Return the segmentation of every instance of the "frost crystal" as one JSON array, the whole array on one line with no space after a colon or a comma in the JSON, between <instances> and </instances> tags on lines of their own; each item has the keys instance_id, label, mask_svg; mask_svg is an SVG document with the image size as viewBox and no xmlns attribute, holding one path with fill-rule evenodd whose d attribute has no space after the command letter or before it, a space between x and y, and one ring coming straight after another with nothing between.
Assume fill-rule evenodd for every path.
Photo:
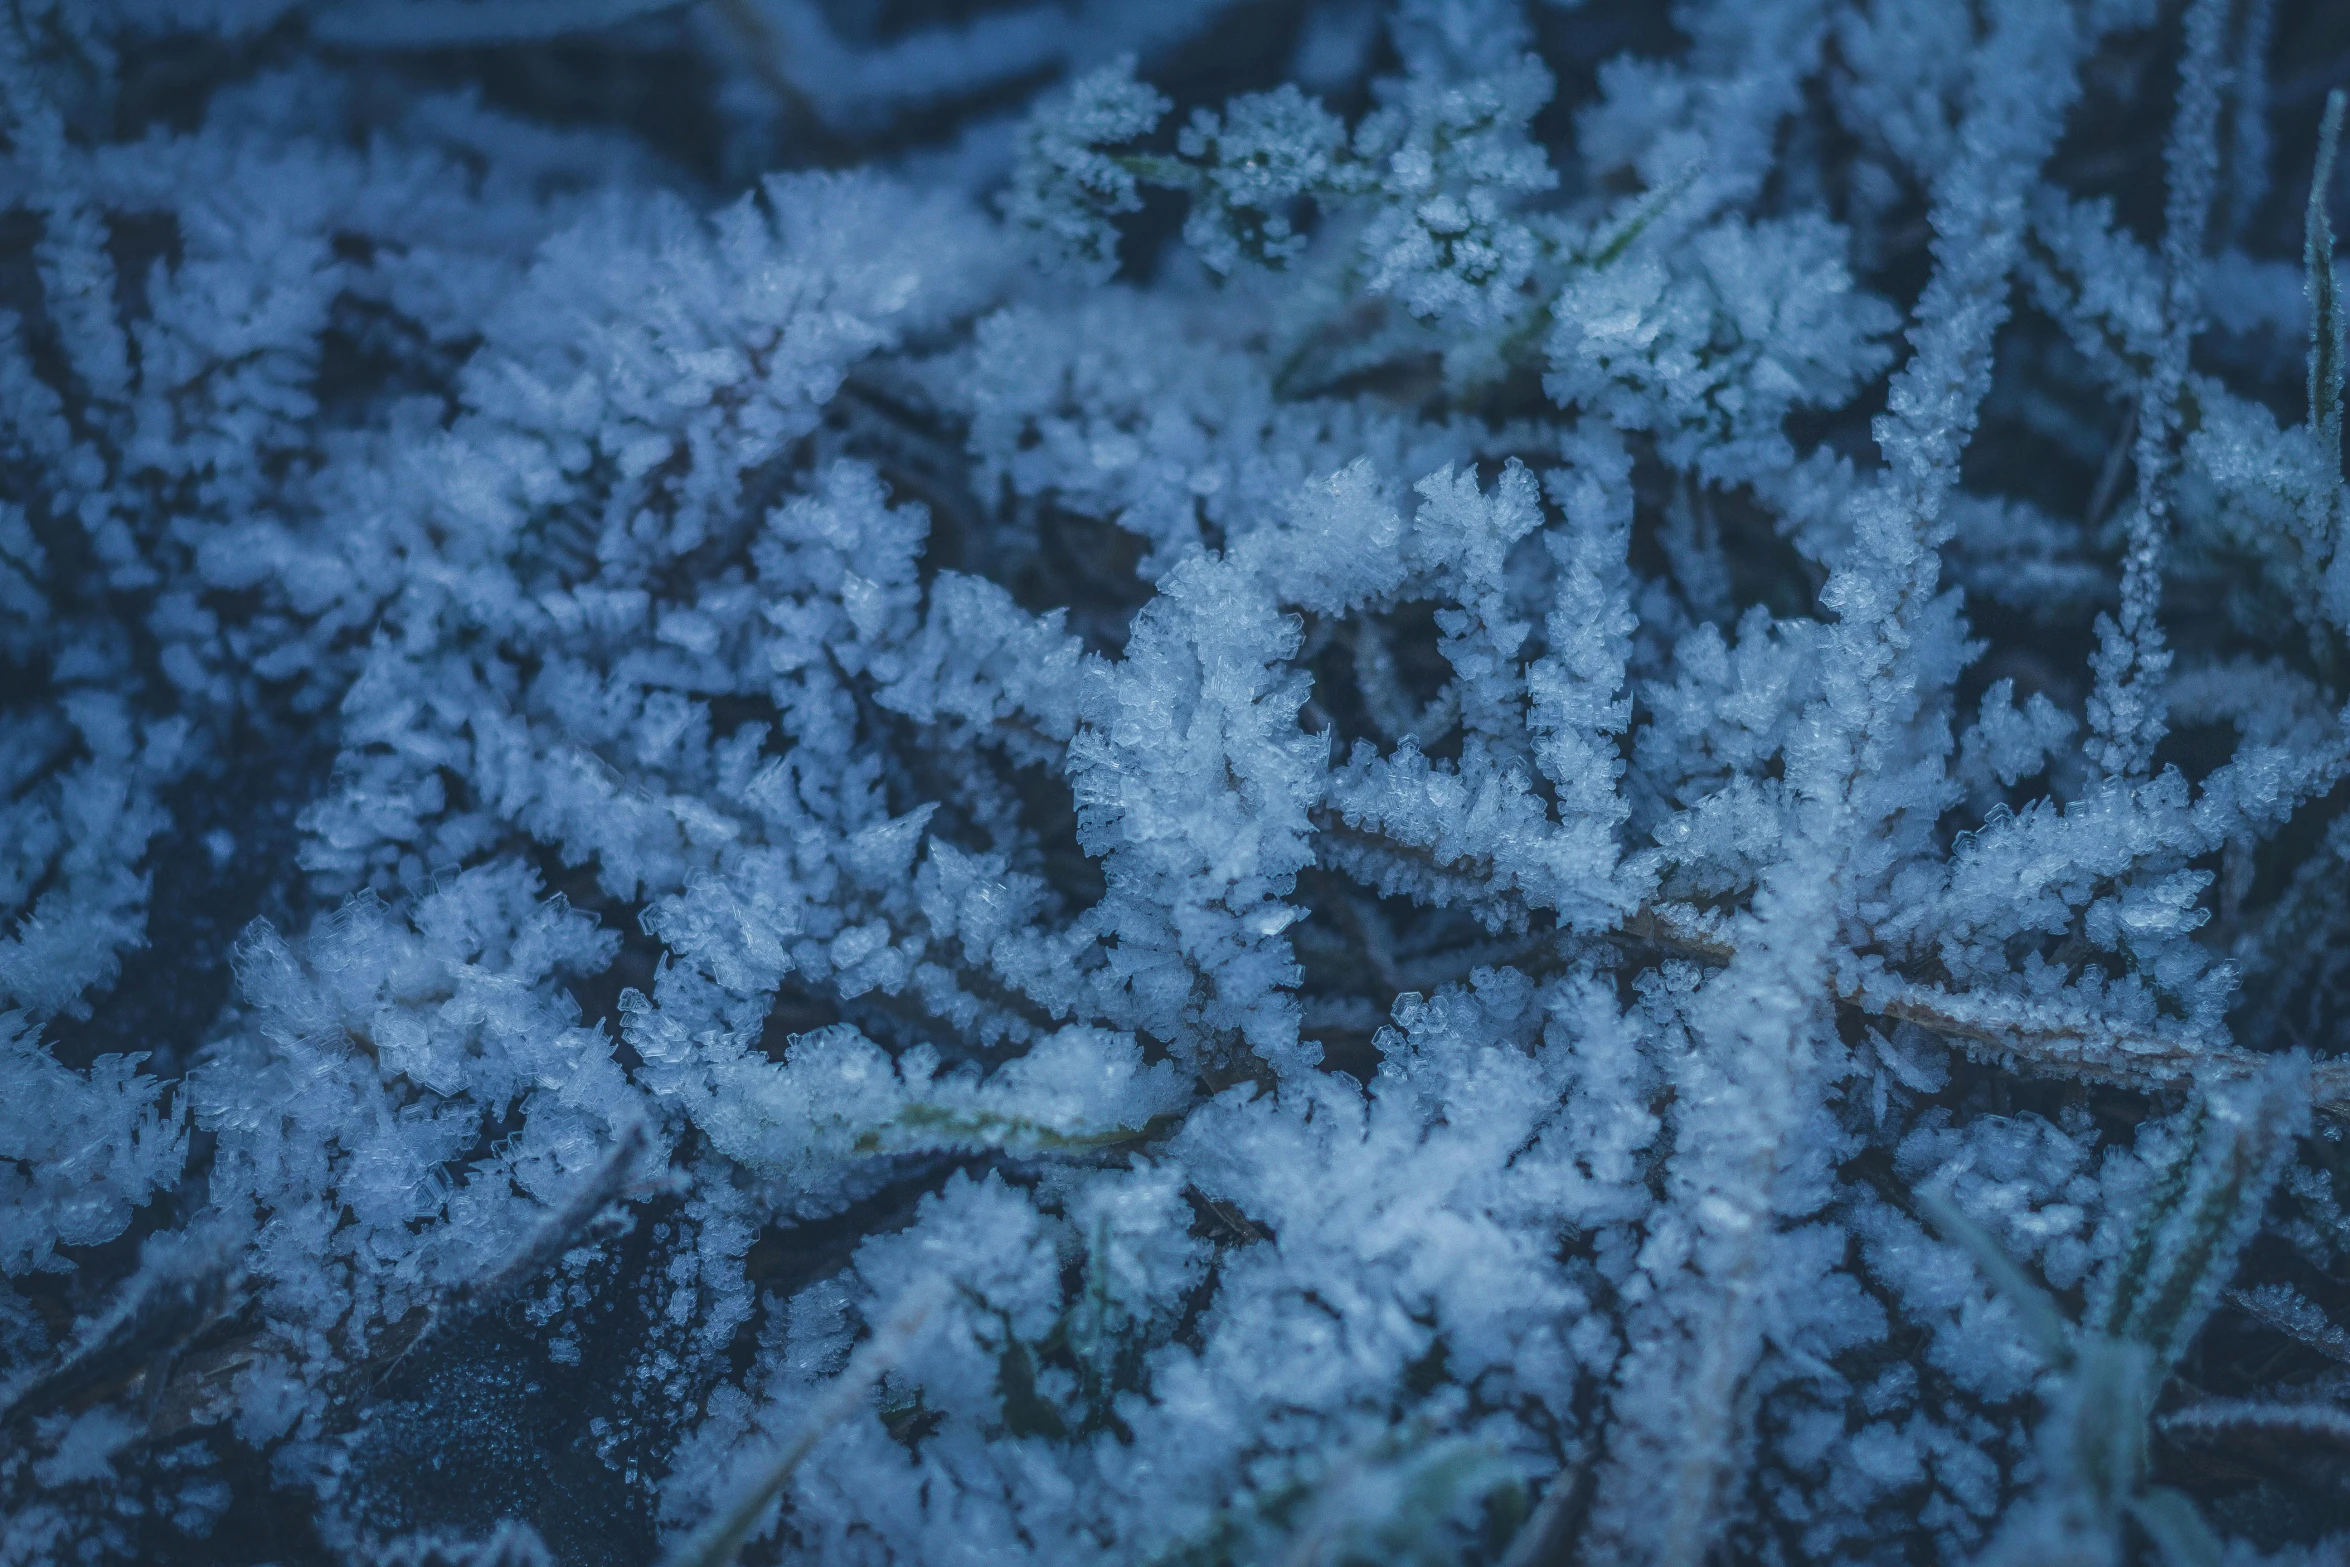
<instances>
[{"instance_id":1,"label":"frost crystal","mask_svg":"<svg viewBox=\"0 0 2350 1567\"><path fill-rule=\"evenodd\" d=\"M1331 1566L2339 1561L2350 1397L2350 570L2338 161L2350 40L2328 8L2279 0L1168 0L129 0L0 7L0 1559L0 1564Z\"/></svg>"}]
</instances>

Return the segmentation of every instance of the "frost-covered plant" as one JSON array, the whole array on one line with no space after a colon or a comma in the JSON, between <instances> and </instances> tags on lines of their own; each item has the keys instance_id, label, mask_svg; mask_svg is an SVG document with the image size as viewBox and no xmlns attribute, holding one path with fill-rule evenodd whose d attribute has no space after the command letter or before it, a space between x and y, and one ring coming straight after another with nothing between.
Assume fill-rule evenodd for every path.
<instances>
[{"instance_id":1,"label":"frost-covered plant","mask_svg":"<svg viewBox=\"0 0 2350 1567\"><path fill-rule=\"evenodd\" d=\"M2332 8L2237 0L1784 0L982 4L596 0L14 0L0 39L0 1562L1498 1564L2332 1559L2350 1448L2350 1040L2350 582L2333 207L2349 34Z\"/></svg>"}]
</instances>

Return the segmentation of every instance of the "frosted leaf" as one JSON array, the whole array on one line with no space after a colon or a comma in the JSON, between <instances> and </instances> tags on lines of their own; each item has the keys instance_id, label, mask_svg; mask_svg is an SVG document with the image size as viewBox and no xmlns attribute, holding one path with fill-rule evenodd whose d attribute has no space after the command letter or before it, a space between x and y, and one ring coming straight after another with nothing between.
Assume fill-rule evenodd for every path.
<instances>
[{"instance_id":1,"label":"frosted leaf","mask_svg":"<svg viewBox=\"0 0 2350 1567\"><path fill-rule=\"evenodd\" d=\"M1885 303L1856 289L1844 262L1842 234L1821 218L1807 216L1754 226L1735 219L1707 229L1665 255L1644 249L1575 276L1555 305L1546 390L1562 404L1587 409L1624 429L1654 431L1668 460L1720 482L1735 482L1791 459L1780 428L1786 414L1799 406L1835 403L1883 369L1889 357L1881 342L1895 321Z\"/></svg>"},{"instance_id":2,"label":"frosted leaf","mask_svg":"<svg viewBox=\"0 0 2350 1567\"><path fill-rule=\"evenodd\" d=\"M1160 93L1135 79L1132 56L1081 76L1050 111L1032 121L1025 132L1020 172L1005 200L1007 217L1036 233L1054 253L1089 280L1102 281L1117 270L1116 233L1109 219L1141 209L1137 175L1123 163L1120 150L1130 148L1155 129L1170 104Z\"/></svg>"},{"instance_id":3,"label":"frosted leaf","mask_svg":"<svg viewBox=\"0 0 2350 1567\"><path fill-rule=\"evenodd\" d=\"M1276 266L1303 253L1304 239L1292 226L1289 207L1300 197L1316 191L1334 179L1334 161L1346 145L1344 124L1287 84L1274 92L1232 100L1223 113L1199 109L1178 136L1178 151L1203 165L1198 193L1184 235L1212 271L1228 274L1243 258Z\"/></svg>"}]
</instances>

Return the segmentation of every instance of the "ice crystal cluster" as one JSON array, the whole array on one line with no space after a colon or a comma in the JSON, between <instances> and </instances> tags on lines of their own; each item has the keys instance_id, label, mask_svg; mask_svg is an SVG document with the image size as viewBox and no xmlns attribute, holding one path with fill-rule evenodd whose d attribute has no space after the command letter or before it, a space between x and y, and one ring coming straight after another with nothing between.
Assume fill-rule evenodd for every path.
<instances>
[{"instance_id":1,"label":"ice crystal cluster","mask_svg":"<svg viewBox=\"0 0 2350 1567\"><path fill-rule=\"evenodd\" d=\"M2334 1562L2350 1541L2350 528L2336 166L2350 10L2315 0L308 0L5 0L0 56L0 1564L1359 1567L1493 1564Z\"/></svg>"}]
</instances>

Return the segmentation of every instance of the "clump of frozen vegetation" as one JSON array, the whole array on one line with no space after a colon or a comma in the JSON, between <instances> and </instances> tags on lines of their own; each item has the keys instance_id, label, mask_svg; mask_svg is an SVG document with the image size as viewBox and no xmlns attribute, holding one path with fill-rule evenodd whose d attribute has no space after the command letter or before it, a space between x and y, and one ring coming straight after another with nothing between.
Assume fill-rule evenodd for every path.
<instances>
[{"instance_id":1,"label":"clump of frozen vegetation","mask_svg":"<svg viewBox=\"0 0 2350 1567\"><path fill-rule=\"evenodd\" d=\"M2344 306L2333 236L2350 13L2282 0L1303 0L864 5L826 0L11 0L0 42L0 1562L1270 1564L2319 1562L2350 1549L2350 493L2343 480Z\"/></svg>"}]
</instances>

